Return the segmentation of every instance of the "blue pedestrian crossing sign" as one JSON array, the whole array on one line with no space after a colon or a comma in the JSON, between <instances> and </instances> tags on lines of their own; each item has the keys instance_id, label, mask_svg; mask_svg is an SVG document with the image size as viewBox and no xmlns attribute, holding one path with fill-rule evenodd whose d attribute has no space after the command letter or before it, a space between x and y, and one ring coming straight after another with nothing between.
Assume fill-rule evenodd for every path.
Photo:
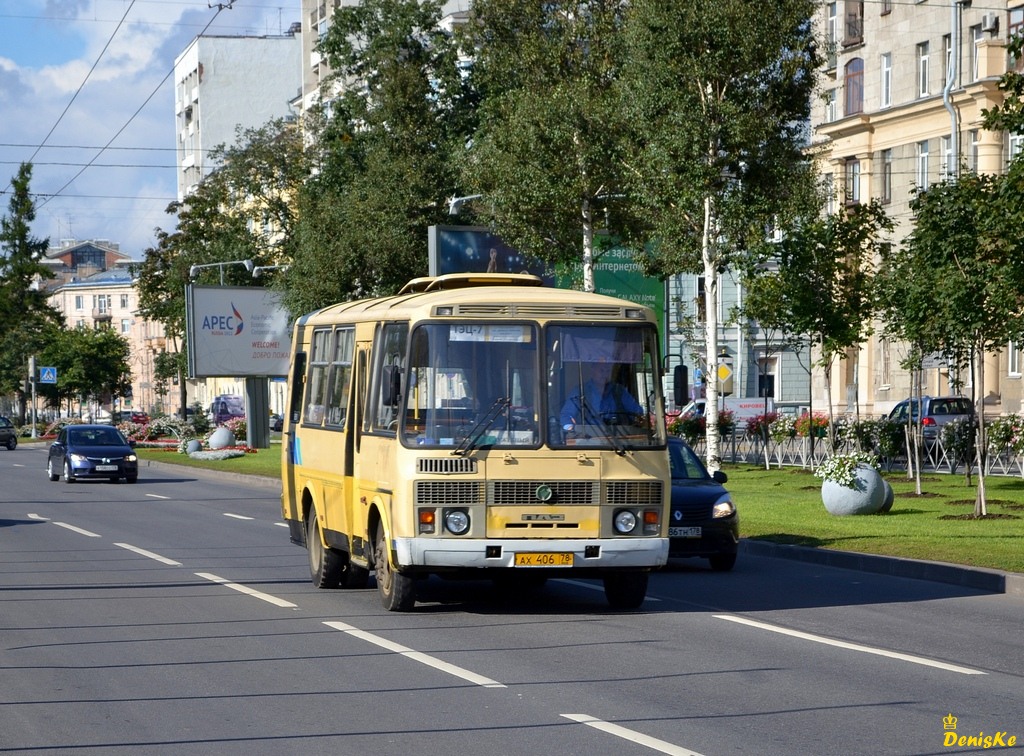
<instances>
[{"instance_id":1,"label":"blue pedestrian crossing sign","mask_svg":"<svg viewBox=\"0 0 1024 756\"><path fill-rule=\"evenodd\" d=\"M57 384L57 369L54 367L40 367L40 383L47 384Z\"/></svg>"}]
</instances>

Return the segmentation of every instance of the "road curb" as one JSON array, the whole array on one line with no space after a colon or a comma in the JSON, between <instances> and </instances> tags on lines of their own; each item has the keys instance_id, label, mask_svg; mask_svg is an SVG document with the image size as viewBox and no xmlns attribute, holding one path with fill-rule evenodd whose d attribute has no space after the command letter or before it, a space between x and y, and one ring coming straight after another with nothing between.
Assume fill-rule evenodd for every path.
<instances>
[{"instance_id":1,"label":"road curb","mask_svg":"<svg viewBox=\"0 0 1024 756\"><path fill-rule=\"evenodd\" d=\"M749 555L789 559L834 567L949 584L991 592L1024 597L1024 574L929 561L790 545L750 539L740 539L740 551Z\"/></svg>"},{"instance_id":2,"label":"road curb","mask_svg":"<svg viewBox=\"0 0 1024 756\"><path fill-rule=\"evenodd\" d=\"M190 475L207 480L230 480L236 482L241 482L268 488L275 488L281 491L282 483L278 478L202 468L185 465L148 460L140 460L140 467L158 469L164 471L173 471L180 474Z\"/></svg>"}]
</instances>

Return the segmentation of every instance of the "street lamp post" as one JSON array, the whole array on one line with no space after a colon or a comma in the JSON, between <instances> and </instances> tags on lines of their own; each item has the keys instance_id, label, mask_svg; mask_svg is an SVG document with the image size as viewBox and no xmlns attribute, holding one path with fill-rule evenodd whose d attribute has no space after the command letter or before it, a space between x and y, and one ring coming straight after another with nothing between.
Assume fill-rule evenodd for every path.
<instances>
[{"instance_id":1,"label":"street lamp post","mask_svg":"<svg viewBox=\"0 0 1024 756\"><path fill-rule=\"evenodd\" d=\"M192 280L198 275L200 269L214 267L218 267L220 274L220 285L224 286L224 266L231 265L242 265L246 268L248 272L253 273L256 267L254 263L250 258L243 260L238 260L208 263L202 264L194 264L190 267L189 274L189 279Z\"/></svg>"}]
</instances>

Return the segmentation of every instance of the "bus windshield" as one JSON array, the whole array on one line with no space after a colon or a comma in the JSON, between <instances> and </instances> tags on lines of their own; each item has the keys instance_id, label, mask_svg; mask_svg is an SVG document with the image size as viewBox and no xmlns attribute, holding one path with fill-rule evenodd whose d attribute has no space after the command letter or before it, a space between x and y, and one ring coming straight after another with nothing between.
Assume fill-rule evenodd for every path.
<instances>
[{"instance_id":1,"label":"bus windshield","mask_svg":"<svg viewBox=\"0 0 1024 756\"><path fill-rule=\"evenodd\" d=\"M463 451L480 446L517 446L536 447L540 444L538 358L538 336L535 324L478 323L435 323L420 325L412 332L405 414L401 439L405 445L450 446Z\"/></svg>"},{"instance_id":2,"label":"bus windshield","mask_svg":"<svg viewBox=\"0 0 1024 756\"><path fill-rule=\"evenodd\" d=\"M557 422L550 423L550 446L611 446L617 450L665 444L657 419L661 410L654 405L658 396L657 334L652 326L625 327L621 326L557 325L546 328L548 405Z\"/></svg>"}]
</instances>

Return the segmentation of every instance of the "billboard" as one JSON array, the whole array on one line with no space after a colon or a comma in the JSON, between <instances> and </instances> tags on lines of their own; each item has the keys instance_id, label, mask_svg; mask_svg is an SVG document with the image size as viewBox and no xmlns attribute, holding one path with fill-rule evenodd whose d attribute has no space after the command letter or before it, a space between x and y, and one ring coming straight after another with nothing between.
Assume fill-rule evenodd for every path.
<instances>
[{"instance_id":1,"label":"billboard","mask_svg":"<svg viewBox=\"0 0 1024 756\"><path fill-rule=\"evenodd\" d=\"M555 286L554 275L543 262L527 256L509 246L499 237L483 227L461 226L430 226L428 235L429 276L436 276L457 273L528 273L542 277L546 286Z\"/></svg>"},{"instance_id":2,"label":"billboard","mask_svg":"<svg viewBox=\"0 0 1024 756\"><path fill-rule=\"evenodd\" d=\"M186 335L188 346L188 374L190 378L287 376L291 344L291 328L290 319L276 291L258 287L200 286L189 285L186 289Z\"/></svg>"}]
</instances>

